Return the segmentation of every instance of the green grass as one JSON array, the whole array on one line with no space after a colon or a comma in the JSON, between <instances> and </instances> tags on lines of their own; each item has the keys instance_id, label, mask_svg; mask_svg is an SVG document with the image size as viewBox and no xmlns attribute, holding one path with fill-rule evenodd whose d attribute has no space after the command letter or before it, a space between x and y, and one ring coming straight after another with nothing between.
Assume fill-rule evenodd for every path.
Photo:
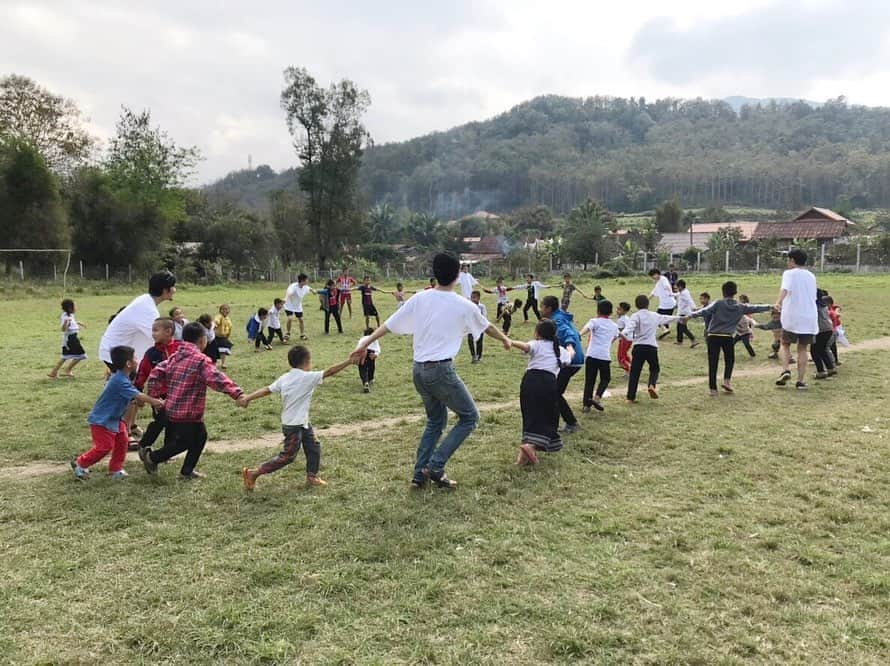
<instances>
[{"instance_id":1,"label":"green grass","mask_svg":"<svg viewBox=\"0 0 890 666\"><path fill-rule=\"evenodd\" d=\"M462 485L456 493L406 491L420 425L410 421L386 431L368 429L346 437L324 437L322 474L331 484L321 492L302 488L303 461L267 478L248 497L240 488L239 470L272 454L273 449L204 455L205 481L191 486L174 481L175 465L151 479L131 465L132 478L116 485L97 471L86 485L60 474L6 481L0 500L0 653L8 663L668 663L883 663L890 647L890 468L885 397L889 364L886 351L848 353L839 379L802 394L772 388L771 376L738 378L737 395L710 401L705 386L677 384L705 375L704 352L662 344L663 398L629 407L611 398L605 413L582 416L583 432L568 438L565 450L531 471L512 466L520 423L518 407L487 412L448 470ZM100 365L93 359L72 383L42 379L56 352L56 294L0 302L0 338L5 342L0 387L2 459L6 466L36 460L63 461L89 444L85 415L101 388ZM410 382L408 339L386 337L376 392L364 396L353 369L321 386L312 407L316 424L371 423L382 416L415 416L422 410ZM175 300L191 318L224 300L232 303L237 330L231 376L251 390L286 370L283 352L248 354L240 329L253 307L272 299L274 290L186 288ZM853 341L879 337L888 329L887 278L830 274L820 281L844 307L845 324ZM516 400L524 359L491 343L480 366L459 358L459 370L479 403ZM278 428L278 404L271 398L243 410L214 394L206 419L212 437L252 437ZM130 296L74 294L87 328L87 351L94 355L103 320ZM319 336L320 314L310 308L311 346L319 368L342 358L360 334L356 318L344 338ZM752 301L773 301L778 286L775 277L739 278ZM603 281L603 293L615 300L630 300L652 283ZM767 335L758 335L758 359L739 358L739 369L766 367ZM689 277L693 291L719 292L720 276ZM590 302L577 309L580 324L594 312ZM391 311L391 298L380 295L381 315ZM519 326L515 338L528 338L531 328Z\"/></svg>"}]
</instances>

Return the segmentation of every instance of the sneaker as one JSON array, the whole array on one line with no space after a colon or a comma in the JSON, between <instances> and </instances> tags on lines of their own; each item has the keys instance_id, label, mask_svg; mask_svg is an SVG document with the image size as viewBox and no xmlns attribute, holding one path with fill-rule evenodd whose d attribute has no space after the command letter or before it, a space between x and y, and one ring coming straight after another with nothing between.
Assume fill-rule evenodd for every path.
<instances>
[{"instance_id":1,"label":"sneaker","mask_svg":"<svg viewBox=\"0 0 890 666\"><path fill-rule=\"evenodd\" d=\"M80 467L77 461L76 457L70 461L70 465L76 479L84 481L89 478L89 469Z\"/></svg>"},{"instance_id":2,"label":"sneaker","mask_svg":"<svg viewBox=\"0 0 890 666\"><path fill-rule=\"evenodd\" d=\"M363 392L366 393L370 393L370 385L367 381L363 386Z\"/></svg>"},{"instance_id":3,"label":"sneaker","mask_svg":"<svg viewBox=\"0 0 890 666\"><path fill-rule=\"evenodd\" d=\"M109 473L109 478L115 480L121 480L126 478L130 475L126 471L122 469L112 473Z\"/></svg>"},{"instance_id":4,"label":"sneaker","mask_svg":"<svg viewBox=\"0 0 890 666\"><path fill-rule=\"evenodd\" d=\"M653 386L649 386L648 388L647 386L647 391L651 399L658 399L659 395L657 389Z\"/></svg>"},{"instance_id":5,"label":"sneaker","mask_svg":"<svg viewBox=\"0 0 890 666\"><path fill-rule=\"evenodd\" d=\"M146 472L151 475L157 474L157 463L153 462L150 456L152 451L151 447L143 447L138 450L139 457L143 464Z\"/></svg>"},{"instance_id":6,"label":"sneaker","mask_svg":"<svg viewBox=\"0 0 890 666\"><path fill-rule=\"evenodd\" d=\"M604 411L604 407L600 401L595 399L594 401L593 399L592 405L596 410L602 412Z\"/></svg>"},{"instance_id":7,"label":"sneaker","mask_svg":"<svg viewBox=\"0 0 890 666\"><path fill-rule=\"evenodd\" d=\"M828 374L827 372L818 372L814 375L814 379L818 380L822 380L827 379L829 375Z\"/></svg>"},{"instance_id":8,"label":"sneaker","mask_svg":"<svg viewBox=\"0 0 890 666\"><path fill-rule=\"evenodd\" d=\"M129 438L127 449L128 452L135 452L139 450L139 438L133 436Z\"/></svg>"},{"instance_id":9,"label":"sneaker","mask_svg":"<svg viewBox=\"0 0 890 666\"><path fill-rule=\"evenodd\" d=\"M265 348L263 349L270 351L272 350L272 346L270 344L266 344L262 346Z\"/></svg>"},{"instance_id":10,"label":"sneaker","mask_svg":"<svg viewBox=\"0 0 890 666\"><path fill-rule=\"evenodd\" d=\"M560 429L560 432L568 434L574 433L580 430L581 428L579 424L575 423L576 424L567 424Z\"/></svg>"},{"instance_id":11,"label":"sneaker","mask_svg":"<svg viewBox=\"0 0 890 666\"><path fill-rule=\"evenodd\" d=\"M778 354L774 352L772 353L771 353L766 357L769 359L774 360L778 359Z\"/></svg>"},{"instance_id":12,"label":"sneaker","mask_svg":"<svg viewBox=\"0 0 890 666\"><path fill-rule=\"evenodd\" d=\"M182 481L188 481L201 480L206 478L205 474L193 470L190 474L180 474L178 478Z\"/></svg>"},{"instance_id":13,"label":"sneaker","mask_svg":"<svg viewBox=\"0 0 890 666\"><path fill-rule=\"evenodd\" d=\"M309 337L307 335L301 334L300 337L301 340L308 341L309 339Z\"/></svg>"},{"instance_id":14,"label":"sneaker","mask_svg":"<svg viewBox=\"0 0 890 666\"><path fill-rule=\"evenodd\" d=\"M473 364L479 363L478 362L478 358L475 356L473 356L471 362Z\"/></svg>"},{"instance_id":15,"label":"sneaker","mask_svg":"<svg viewBox=\"0 0 890 666\"><path fill-rule=\"evenodd\" d=\"M245 490L249 491L253 491L256 486L256 479L251 476L250 473L251 470L247 467L242 468L242 479Z\"/></svg>"},{"instance_id":16,"label":"sneaker","mask_svg":"<svg viewBox=\"0 0 890 666\"><path fill-rule=\"evenodd\" d=\"M306 485L309 486L318 486L316 487L326 486L327 482L315 475L309 474L306 478Z\"/></svg>"},{"instance_id":17,"label":"sneaker","mask_svg":"<svg viewBox=\"0 0 890 666\"><path fill-rule=\"evenodd\" d=\"M785 386L790 379L791 375L790 371L786 370L781 373L779 378L775 382L777 386Z\"/></svg>"},{"instance_id":18,"label":"sneaker","mask_svg":"<svg viewBox=\"0 0 890 666\"><path fill-rule=\"evenodd\" d=\"M283 342L287 343L288 342L290 338L290 334L285 334L284 337Z\"/></svg>"},{"instance_id":19,"label":"sneaker","mask_svg":"<svg viewBox=\"0 0 890 666\"><path fill-rule=\"evenodd\" d=\"M801 382L800 381L796 382L795 387L797 390L801 390L804 391L809 389L809 387L805 382Z\"/></svg>"}]
</instances>

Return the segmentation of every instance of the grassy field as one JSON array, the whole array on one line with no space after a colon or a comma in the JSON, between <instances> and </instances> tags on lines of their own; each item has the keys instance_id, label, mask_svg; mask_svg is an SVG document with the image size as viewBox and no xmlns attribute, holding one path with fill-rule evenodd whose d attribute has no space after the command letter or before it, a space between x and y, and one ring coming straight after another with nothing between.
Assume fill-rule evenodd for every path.
<instances>
[{"instance_id":1,"label":"grassy field","mask_svg":"<svg viewBox=\"0 0 890 666\"><path fill-rule=\"evenodd\" d=\"M177 483L173 466L151 479L130 462L131 479L115 484L97 472L85 485L64 474L5 479L0 499L0 663L721 663L885 663L890 646L890 472L885 397L890 363L884 350L842 352L841 376L806 393L773 388L767 334L756 339L758 359L738 358L737 395L707 398L705 351L662 344L663 399L626 406L618 382L603 414L581 415L582 432L567 437L566 449L532 470L512 466L520 423L518 406L489 410L448 469L461 488L412 494L407 490L422 410L410 381L410 340L385 337L375 392L365 396L352 367L317 390L312 415L324 448L322 474L331 484L320 492L302 487L303 460L261 482L252 496L241 491L239 469L272 455L274 449L205 455L200 467L209 477L196 485ZM90 444L84 418L103 385L95 351L105 320L133 294L98 293L86 285L75 297L91 359L70 382L44 378L57 353L58 291L38 288L1 301L0 460L4 467L67 459ZM250 391L287 370L284 348L255 355L239 332L252 310L277 294L267 288L180 288L176 301L191 319L225 301L233 306L237 345L229 374ZM883 337L890 328L889 278L830 274L820 281L843 307L846 328L853 342ZM463 351L457 367L479 403L516 402L524 360L491 342L479 366ZM251 438L278 429L278 403L271 398L239 411L229 399L213 394L206 415L211 438ZM362 332L357 314L343 336L321 336L321 313L307 310L314 361L319 368L344 358ZM775 300L778 278L740 277L741 287L755 303ZM652 288L646 280L602 281L604 294L617 302ZM690 277L692 291L718 293L722 276ZM325 425L368 424L349 436L325 437ZM578 301L578 326L594 313L592 303ZM393 310L392 297L378 295L382 316ZM532 327L519 325L513 337L529 339ZM373 427L384 417L397 417L390 429Z\"/></svg>"}]
</instances>

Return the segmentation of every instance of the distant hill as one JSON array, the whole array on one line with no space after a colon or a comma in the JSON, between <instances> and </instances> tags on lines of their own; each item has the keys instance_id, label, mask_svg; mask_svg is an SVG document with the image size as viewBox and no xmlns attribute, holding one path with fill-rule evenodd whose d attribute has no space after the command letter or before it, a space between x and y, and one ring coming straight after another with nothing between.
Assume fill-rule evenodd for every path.
<instances>
[{"instance_id":1,"label":"distant hill","mask_svg":"<svg viewBox=\"0 0 890 666\"><path fill-rule=\"evenodd\" d=\"M847 195L856 208L890 207L890 108L848 107L841 99L820 105L779 99L777 104L737 97L724 101L595 97L583 98L544 96L525 102L496 117L401 142L378 145L366 152L360 179L369 204L386 201L451 220L476 210L505 211L526 205L546 205L561 215L590 196L618 212L647 210L676 194L686 208L730 204L795 211L809 205L833 206L840 195ZM277 174L265 166L266 171L235 172L209 188L260 208L272 190L295 186L295 170Z\"/></svg>"},{"instance_id":2,"label":"distant hill","mask_svg":"<svg viewBox=\"0 0 890 666\"><path fill-rule=\"evenodd\" d=\"M759 105L764 106L768 105L773 102L777 104L786 106L794 103L801 102L817 109L822 104L815 102L793 98L756 98L741 96L729 96L722 100L731 106L737 114L743 106L755 106Z\"/></svg>"}]
</instances>

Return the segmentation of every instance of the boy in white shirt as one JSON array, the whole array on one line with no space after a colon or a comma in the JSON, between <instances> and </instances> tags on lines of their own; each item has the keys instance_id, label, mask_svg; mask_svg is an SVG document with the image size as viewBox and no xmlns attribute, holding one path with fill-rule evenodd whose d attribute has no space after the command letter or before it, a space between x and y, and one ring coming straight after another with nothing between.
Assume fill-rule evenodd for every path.
<instances>
[{"instance_id":1,"label":"boy in white shirt","mask_svg":"<svg viewBox=\"0 0 890 666\"><path fill-rule=\"evenodd\" d=\"M293 283L287 288L285 296L285 311L287 319L287 331L285 337L285 341L289 341L293 319L295 318L299 321L300 339L307 340L304 329L303 314L303 299L310 293L315 293L315 290L308 286L308 277L305 273L300 273L297 278L297 282Z\"/></svg>"},{"instance_id":2,"label":"boy in white shirt","mask_svg":"<svg viewBox=\"0 0 890 666\"><path fill-rule=\"evenodd\" d=\"M580 331L581 336L588 332L590 336L585 361L585 384L583 396L583 411L589 413L591 406L600 411L604 411L602 404L602 398L611 380L611 345L619 335L618 325L610 319L613 309L611 302L607 300L597 302L597 318L590 319ZM597 375L599 375L599 384L594 395L594 387L597 381Z\"/></svg>"},{"instance_id":3,"label":"boy in white shirt","mask_svg":"<svg viewBox=\"0 0 890 666\"><path fill-rule=\"evenodd\" d=\"M638 311L629 318L625 327L621 334L625 338L633 341L631 368L628 378L627 399L628 404L636 402L636 392L644 363L649 364L649 379L647 385L647 390L651 398L656 399L660 396L657 391L657 382L660 372L656 335L658 327L666 325L678 320L677 316L654 313L648 310L649 298L642 294L636 297L635 302Z\"/></svg>"},{"instance_id":4,"label":"boy in white shirt","mask_svg":"<svg viewBox=\"0 0 890 666\"><path fill-rule=\"evenodd\" d=\"M276 335L283 344L285 341L280 320L280 315L284 310L284 301L277 297L273 302L273 306L269 311L267 340L270 345Z\"/></svg>"},{"instance_id":5,"label":"boy in white shirt","mask_svg":"<svg viewBox=\"0 0 890 666\"><path fill-rule=\"evenodd\" d=\"M314 433L309 421L309 408L313 392L325 379L338 373L354 362L350 358L323 371L311 371L311 354L307 347L299 345L289 350L288 361L292 369L270 385L243 397L243 407L255 400L278 392L282 398L282 428L284 436L283 450L276 456L268 460L255 469L245 467L242 471L242 478L245 489L251 491L255 488L258 477L278 470L292 462L302 446L307 460L307 486L324 486L328 484L318 476L320 461L320 443L315 440Z\"/></svg>"},{"instance_id":6,"label":"boy in white shirt","mask_svg":"<svg viewBox=\"0 0 890 666\"><path fill-rule=\"evenodd\" d=\"M523 310L524 322L528 323L528 310L532 309L538 321L542 320L538 306L540 299L541 290L549 288L548 286L535 279L533 273L526 276L526 284L515 287L517 289L525 289L527 293L527 298Z\"/></svg>"},{"instance_id":7,"label":"boy in white shirt","mask_svg":"<svg viewBox=\"0 0 890 666\"><path fill-rule=\"evenodd\" d=\"M462 296L467 299L470 299L472 294L473 288L480 284L478 281L469 271L469 264L463 264L458 277L458 284Z\"/></svg>"},{"instance_id":8,"label":"boy in white shirt","mask_svg":"<svg viewBox=\"0 0 890 666\"><path fill-rule=\"evenodd\" d=\"M695 337L689 329L684 318L688 318L696 309L693 299L684 279L678 279L676 285L678 290L677 299L677 310L678 314L681 318L677 323L677 340L676 344L683 345L684 336L689 338L691 342L690 349L695 347L699 344Z\"/></svg>"},{"instance_id":9,"label":"boy in white shirt","mask_svg":"<svg viewBox=\"0 0 890 666\"><path fill-rule=\"evenodd\" d=\"M368 346L368 352L364 361L358 365L358 370L363 386L363 393L369 393L374 382L376 371L376 361L381 353L381 347L379 341L373 341ZM374 331L371 327L365 329L363 337L358 341L358 345L362 345L365 341Z\"/></svg>"},{"instance_id":10,"label":"boy in white shirt","mask_svg":"<svg viewBox=\"0 0 890 666\"><path fill-rule=\"evenodd\" d=\"M457 484L446 475L445 466L452 455L476 426L479 414L472 396L454 369L453 360L459 351L464 336L470 334L477 337L484 333L501 341L505 349L510 350L511 341L484 317L476 305L453 292L460 268L457 258L447 253L440 253L433 258L433 270L437 283L436 287L417 294L410 299L359 345L351 356L357 362L363 361L371 344L389 332L413 335L413 380L416 389L423 401L427 417L427 424L419 443L411 486L419 490L431 481L441 488L455 489ZM458 422L440 443L449 408L458 415Z\"/></svg>"},{"instance_id":11,"label":"boy in white shirt","mask_svg":"<svg viewBox=\"0 0 890 666\"><path fill-rule=\"evenodd\" d=\"M482 361L484 334L480 334L476 339L472 334L468 334L467 338L468 342L468 346L472 359L471 363L475 364ZM479 309L483 317L487 320L487 307L481 301L481 294L478 290L474 290L471 294L470 299Z\"/></svg>"},{"instance_id":12,"label":"boy in white shirt","mask_svg":"<svg viewBox=\"0 0 890 666\"><path fill-rule=\"evenodd\" d=\"M659 298L659 306L657 310L657 314L662 315L672 315L676 304L673 288L668 278L662 275L659 269L654 268L649 271L649 275L655 282L655 286L650 294L650 298L655 297ZM669 325L665 325L665 330L658 336L660 340L665 337L670 333L670 329Z\"/></svg>"},{"instance_id":13,"label":"boy in white shirt","mask_svg":"<svg viewBox=\"0 0 890 666\"><path fill-rule=\"evenodd\" d=\"M774 307L781 312L782 332L780 358L783 364L783 372L775 383L783 387L791 378L789 367L791 356L790 345L797 344L797 376L796 389L806 390L805 376L809 346L813 343L818 332L818 312L816 304L816 280L814 274L802 267L807 263L807 254L798 248L788 252L788 269L783 273L780 293Z\"/></svg>"}]
</instances>

